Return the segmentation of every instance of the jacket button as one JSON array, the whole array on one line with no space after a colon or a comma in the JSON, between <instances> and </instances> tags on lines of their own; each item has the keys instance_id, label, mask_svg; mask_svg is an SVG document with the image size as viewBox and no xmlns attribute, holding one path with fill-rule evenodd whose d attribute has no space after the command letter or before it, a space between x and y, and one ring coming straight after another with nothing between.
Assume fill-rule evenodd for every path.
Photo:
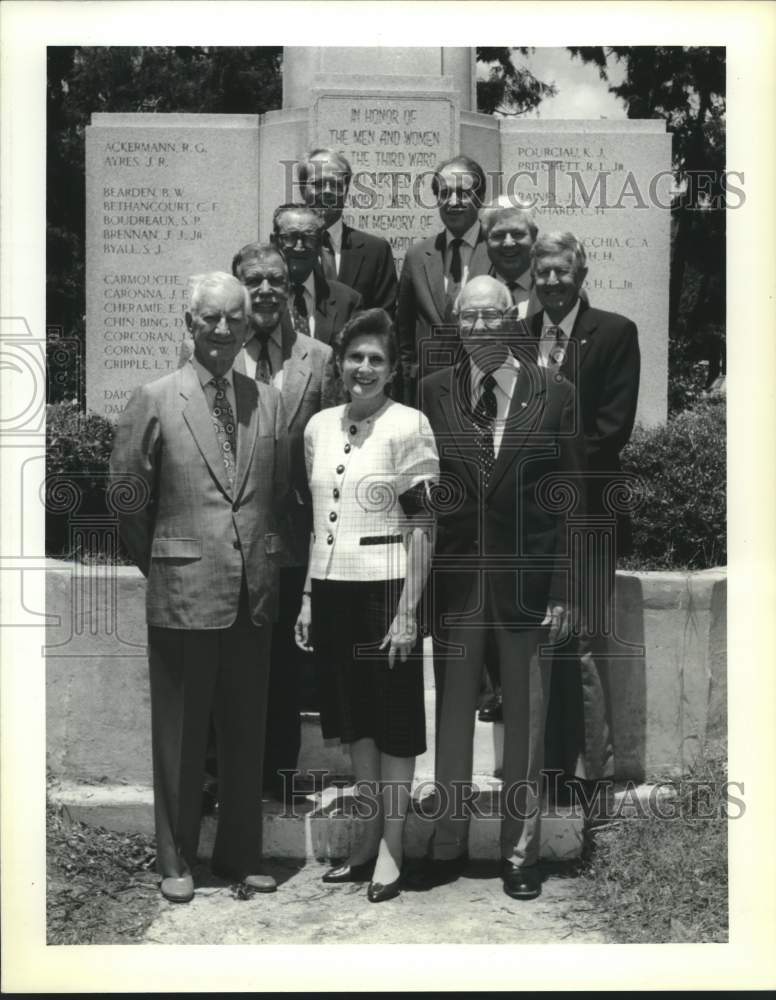
<instances>
[{"instance_id":1,"label":"jacket button","mask_svg":"<svg viewBox=\"0 0 776 1000\"><path fill-rule=\"evenodd\" d=\"M339 499L340 495L340 493L339 489L335 488L334 488L333 492L333 496L335 500Z\"/></svg>"},{"instance_id":2,"label":"jacket button","mask_svg":"<svg viewBox=\"0 0 776 1000\"><path fill-rule=\"evenodd\" d=\"M337 520L337 516L336 512L331 512L329 515L329 519L331 522L335 522Z\"/></svg>"},{"instance_id":3,"label":"jacket button","mask_svg":"<svg viewBox=\"0 0 776 1000\"><path fill-rule=\"evenodd\" d=\"M335 537L331 534L330 533L327 537L327 544L329 544L329 545L333 544L334 538Z\"/></svg>"},{"instance_id":4,"label":"jacket button","mask_svg":"<svg viewBox=\"0 0 776 1000\"><path fill-rule=\"evenodd\" d=\"M241 548L241 544L239 539L235 539L233 542L233 548L238 550Z\"/></svg>"},{"instance_id":5,"label":"jacket button","mask_svg":"<svg viewBox=\"0 0 776 1000\"><path fill-rule=\"evenodd\" d=\"M240 508L240 504L238 503L234 503L232 509L234 513L235 513L239 512Z\"/></svg>"},{"instance_id":6,"label":"jacket button","mask_svg":"<svg viewBox=\"0 0 776 1000\"><path fill-rule=\"evenodd\" d=\"M337 466L336 470L337 474L342 474L345 470L345 465L341 464Z\"/></svg>"},{"instance_id":7,"label":"jacket button","mask_svg":"<svg viewBox=\"0 0 776 1000\"><path fill-rule=\"evenodd\" d=\"M349 430L350 434L354 435L357 433L357 429L356 425L350 425Z\"/></svg>"},{"instance_id":8,"label":"jacket button","mask_svg":"<svg viewBox=\"0 0 776 1000\"><path fill-rule=\"evenodd\" d=\"M351 450L351 446L348 442L344 447L344 451L347 455Z\"/></svg>"}]
</instances>

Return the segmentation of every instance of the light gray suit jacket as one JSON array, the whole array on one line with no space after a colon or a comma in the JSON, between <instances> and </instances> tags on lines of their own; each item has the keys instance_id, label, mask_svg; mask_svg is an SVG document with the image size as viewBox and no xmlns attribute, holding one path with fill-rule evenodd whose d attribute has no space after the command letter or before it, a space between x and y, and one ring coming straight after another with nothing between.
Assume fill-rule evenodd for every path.
<instances>
[{"instance_id":1,"label":"light gray suit jacket","mask_svg":"<svg viewBox=\"0 0 776 1000\"><path fill-rule=\"evenodd\" d=\"M278 530L279 514L287 500L288 451L285 412L278 391L234 372L237 428L236 474L233 488L229 487L208 404L194 367L189 364L136 390L118 423L110 465L112 481L125 489L119 518L120 534L132 558L147 578L147 624L176 629L213 629L229 627L236 618L243 574L247 582L250 613L254 624L270 623L277 615L278 562L283 546Z\"/></svg>"}]
</instances>

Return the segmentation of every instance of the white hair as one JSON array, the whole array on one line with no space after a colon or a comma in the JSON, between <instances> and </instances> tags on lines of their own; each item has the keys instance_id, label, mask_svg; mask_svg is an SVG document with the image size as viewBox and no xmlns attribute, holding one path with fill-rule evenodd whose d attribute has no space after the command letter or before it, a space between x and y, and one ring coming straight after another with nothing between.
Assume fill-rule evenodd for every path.
<instances>
[{"instance_id":1,"label":"white hair","mask_svg":"<svg viewBox=\"0 0 776 1000\"><path fill-rule=\"evenodd\" d=\"M532 208L532 204L507 195L501 195L482 209L480 216L481 225L486 238L497 222L504 218L511 217L517 217L526 223L530 230L532 239L537 240L538 228Z\"/></svg>"},{"instance_id":2,"label":"white hair","mask_svg":"<svg viewBox=\"0 0 776 1000\"><path fill-rule=\"evenodd\" d=\"M505 310L512 306L512 300L506 285L498 281L494 278L488 275L480 275L473 278L461 289L456 298L453 305L453 314L458 315L460 311L461 300L465 292L475 286L484 284L487 282L502 301L501 305ZM494 308L498 306L494 302Z\"/></svg>"},{"instance_id":3,"label":"white hair","mask_svg":"<svg viewBox=\"0 0 776 1000\"><path fill-rule=\"evenodd\" d=\"M195 314L198 310L199 304L205 289L214 287L238 290L243 298L246 317L251 311L251 303L250 294L247 288L239 282L237 278L227 272L217 271L190 276L189 282L189 311Z\"/></svg>"}]
</instances>

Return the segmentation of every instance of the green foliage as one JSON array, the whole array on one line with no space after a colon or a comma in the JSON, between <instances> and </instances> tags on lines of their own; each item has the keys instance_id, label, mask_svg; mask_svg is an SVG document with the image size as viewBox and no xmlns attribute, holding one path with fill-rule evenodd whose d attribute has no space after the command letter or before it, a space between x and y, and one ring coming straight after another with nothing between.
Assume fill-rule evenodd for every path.
<instances>
[{"instance_id":1,"label":"green foliage","mask_svg":"<svg viewBox=\"0 0 776 1000\"><path fill-rule=\"evenodd\" d=\"M93 545L87 552L80 548L76 551L71 541L70 530L73 516L101 519L111 516L106 505L105 493L108 482L108 466L114 434L113 424L95 413L85 414L81 412L77 403L64 402L47 405L46 443L46 551L48 555L85 559L99 559L109 555L113 558L114 552L105 553L96 538Z\"/></svg>"},{"instance_id":2,"label":"green foliage","mask_svg":"<svg viewBox=\"0 0 776 1000\"><path fill-rule=\"evenodd\" d=\"M671 417L666 425L648 430L637 428L622 455L623 469L639 477L642 484L643 502L633 516L633 554L625 564L632 569L703 569L726 564L726 412L723 402L698 404L695 408Z\"/></svg>"},{"instance_id":3,"label":"green foliage","mask_svg":"<svg viewBox=\"0 0 776 1000\"><path fill-rule=\"evenodd\" d=\"M514 59L516 52L526 55L533 50L526 47L500 48L477 47L477 61L490 66L489 77L485 80L477 80L477 111L489 114L496 112L505 116L522 115L535 109L545 97L554 96L557 92L554 84L547 84L537 79L527 67L518 65Z\"/></svg>"}]
</instances>

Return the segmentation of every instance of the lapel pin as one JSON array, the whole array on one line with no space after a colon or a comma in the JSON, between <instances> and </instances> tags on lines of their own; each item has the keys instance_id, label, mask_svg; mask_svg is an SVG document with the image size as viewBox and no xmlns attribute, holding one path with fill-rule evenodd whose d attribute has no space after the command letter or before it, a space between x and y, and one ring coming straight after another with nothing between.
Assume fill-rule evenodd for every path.
<instances>
[{"instance_id":1,"label":"lapel pin","mask_svg":"<svg viewBox=\"0 0 776 1000\"><path fill-rule=\"evenodd\" d=\"M521 401L521 407L523 408L527 407L527 402L523 401L522 403Z\"/></svg>"},{"instance_id":2,"label":"lapel pin","mask_svg":"<svg viewBox=\"0 0 776 1000\"><path fill-rule=\"evenodd\" d=\"M580 343L582 344L580 345L584 345L588 342L587 341L586 339L582 339Z\"/></svg>"}]
</instances>

